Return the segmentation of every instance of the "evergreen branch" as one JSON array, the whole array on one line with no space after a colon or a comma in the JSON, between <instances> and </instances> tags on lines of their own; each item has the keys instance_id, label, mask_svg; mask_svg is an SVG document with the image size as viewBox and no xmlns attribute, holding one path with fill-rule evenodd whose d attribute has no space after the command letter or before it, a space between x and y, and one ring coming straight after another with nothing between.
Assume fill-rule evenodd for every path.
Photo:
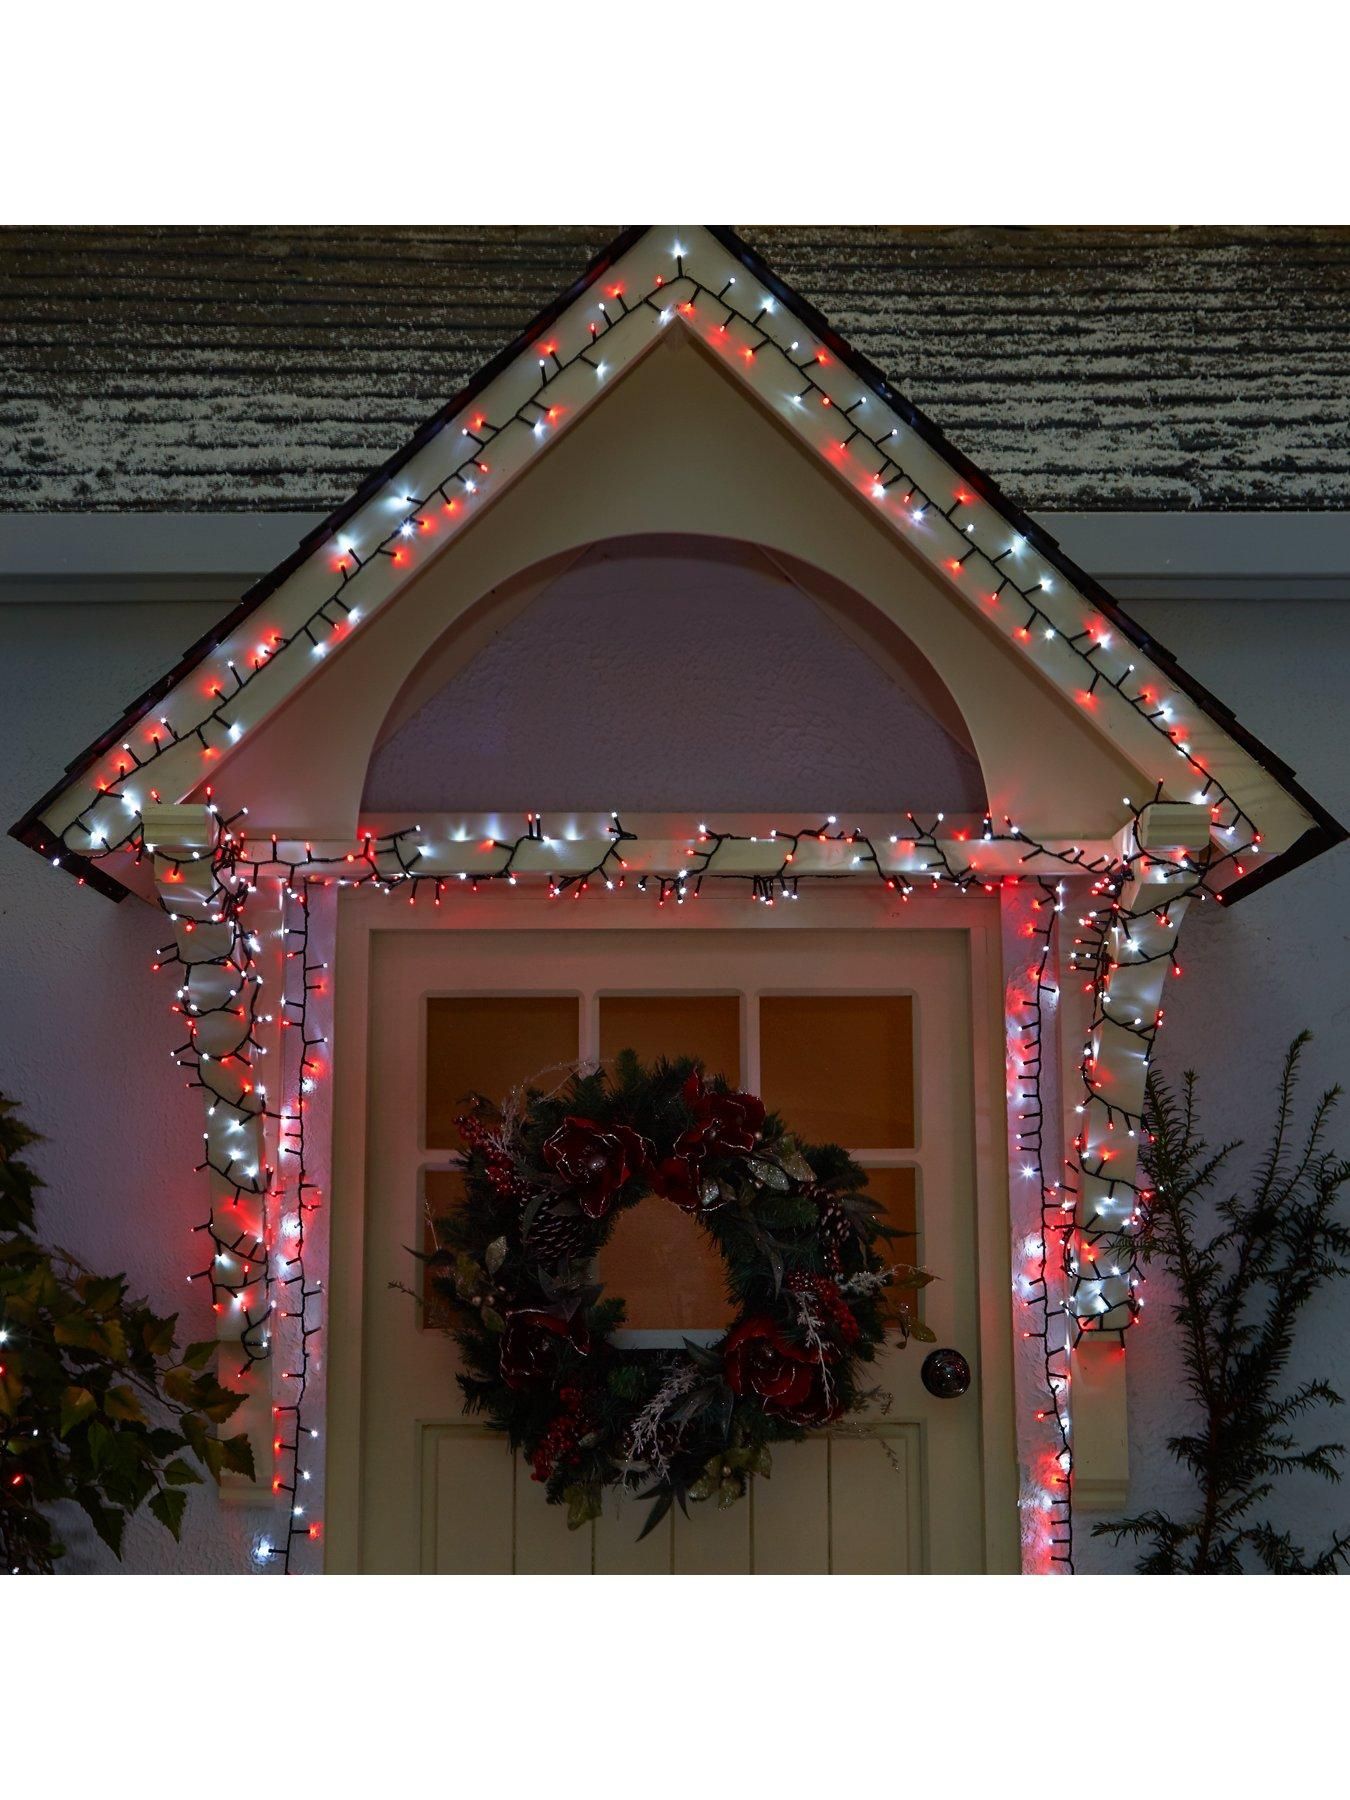
<instances>
[{"instance_id":1,"label":"evergreen branch","mask_svg":"<svg viewBox=\"0 0 1350 1800\"><path fill-rule=\"evenodd\" d=\"M1302 1446L1290 1428L1321 1408L1342 1405L1342 1397L1325 1379L1313 1378L1281 1392L1301 1313L1322 1286L1350 1273L1350 1227L1334 1216L1350 1167L1323 1147L1341 1089L1329 1088L1317 1102L1294 1151L1299 1064L1309 1033L1294 1039L1283 1061L1271 1133L1246 1195L1235 1191L1212 1205L1216 1229L1202 1228L1202 1209L1238 1143L1211 1152L1198 1130L1195 1073L1186 1073L1180 1096L1158 1077L1150 1078L1142 1166L1152 1185L1141 1192L1139 1258L1162 1266L1176 1285L1172 1305L1196 1424L1168 1439L1168 1450L1194 1477L1196 1512L1180 1521L1156 1510L1095 1526L1095 1534L1137 1543L1143 1552L1137 1568L1146 1573L1241 1573L1252 1560L1271 1573L1329 1573L1350 1560L1350 1534L1338 1535L1312 1556L1268 1520L1251 1517L1273 1495L1275 1478L1298 1472L1339 1482L1345 1446L1331 1441Z\"/></svg>"}]
</instances>

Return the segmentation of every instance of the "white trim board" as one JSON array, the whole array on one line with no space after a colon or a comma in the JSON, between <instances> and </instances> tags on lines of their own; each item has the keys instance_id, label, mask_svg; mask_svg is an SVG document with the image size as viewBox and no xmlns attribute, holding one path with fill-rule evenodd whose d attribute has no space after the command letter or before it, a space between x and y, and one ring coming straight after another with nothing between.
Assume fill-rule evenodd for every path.
<instances>
[{"instance_id":1,"label":"white trim board","mask_svg":"<svg viewBox=\"0 0 1350 1800\"><path fill-rule=\"evenodd\" d=\"M0 513L0 601L162 601L185 598L229 600L288 555L325 517L309 512L222 513L69 513ZM1306 513L1065 512L1036 515L1072 559L1122 599L1221 598L1350 598L1350 511ZM191 596L181 593L183 582L192 582Z\"/></svg>"}]
</instances>

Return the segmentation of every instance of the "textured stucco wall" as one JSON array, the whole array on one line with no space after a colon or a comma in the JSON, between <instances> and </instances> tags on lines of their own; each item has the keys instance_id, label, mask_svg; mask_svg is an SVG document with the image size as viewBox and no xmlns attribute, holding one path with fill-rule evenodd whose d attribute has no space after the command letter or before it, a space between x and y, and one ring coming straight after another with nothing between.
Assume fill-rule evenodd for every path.
<instances>
[{"instance_id":1,"label":"textured stucco wall","mask_svg":"<svg viewBox=\"0 0 1350 1800\"><path fill-rule=\"evenodd\" d=\"M7 837L0 845L0 1089L17 1096L48 1141L38 1149L47 1233L98 1265L126 1268L161 1307L182 1309L188 1335L206 1335L205 1294L183 1280L194 1250L188 1235L202 1208L191 1168L201 1139L195 1103L168 1055L176 1040L171 984L148 969L165 929L156 914L130 900L118 908L56 873ZM1261 1119L1282 1045L1304 1024L1318 1033L1308 1064L1308 1089L1350 1074L1350 998L1345 987L1346 930L1335 887L1350 874L1345 846L1223 915L1196 908L1183 939L1185 974L1169 1004L1163 1063L1173 1073L1193 1062L1205 1075L1213 1136L1240 1133ZM67 605L0 605L0 813L7 824L44 788L65 760L209 624L219 607L191 603ZM1280 603L1187 601L1139 603L1131 610L1290 762L1339 816L1350 816L1350 775L1340 683L1350 660L1350 605L1317 601ZM1152 1284L1150 1320L1131 1342L1132 1507L1165 1501L1174 1484L1164 1440L1182 1421L1162 1295ZM243 1570L258 1515L220 1509L205 1490L194 1490L181 1552L158 1528L141 1523L129 1534L127 1566L141 1570ZM1343 1295L1309 1318L1299 1364L1350 1390L1350 1347ZM1320 1517L1350 1518L1350 1498L1290 1483L1284 1521L1317 1536ZM629 786L662 792L672 748L667 734L656 732L627 744ZM548 767L555 724L542 707L517 716L514 750L525 767ZM781 646L758 639L755 671L729 657L727 683L776 677ZM679 749L693 782L713 770L718 744L695 733ZM1128 1569L1130 1554L1090 1543L1080 1520L1080 1568ZM792 720L787 717L763 772L779 782L790 763ZM72 1531L72 1569L109 1563L87 1531ZM827 678L841 648L826 633L818 642ZM654 622L648 667L655 666L661 638ZM1339 1139L1350 1147L1350 1112ZM763 799L792 802L778 789Z\"/></svg>"}]
</instances>

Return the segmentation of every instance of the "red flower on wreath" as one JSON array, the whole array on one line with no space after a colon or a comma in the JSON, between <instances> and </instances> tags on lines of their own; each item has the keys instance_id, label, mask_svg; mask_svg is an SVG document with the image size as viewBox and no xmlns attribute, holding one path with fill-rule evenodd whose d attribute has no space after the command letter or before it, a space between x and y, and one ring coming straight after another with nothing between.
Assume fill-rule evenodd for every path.
<instances>
[{"instance_id":1,"label":"red flower on wreath","mask_svg":"<svg viewBox=\"0 0 1350 1800\"><path fill-rule=\"evenodd\" d=\"M542 1308L521 1308L507 1314L500 1347L500 1374L506 1385L516 1390L527 1389L551 1379L556 1374L560 1353L565 1342L582 1354L588 1354L591 1347L590 1333L579 1310L569 1319Z\"/></svg>"},{"instance_id":2,"label":"red flower on wreath","mask_svg":"<svg viewBox=\"0 0 1350 1800\"><path fill-rule=\"evenodd\" d=\"M757 1397L765 1411L803 1428L824 1426L844 1411L826 1365L815 1351L790 1343L772 1318L752 1315L729 1330L723 1344L725 1380L735 1395Z\"/></svg>"},{"instance_id":3,"label":"red flower on wreath","mask_svg":"<svg viewBox=\"0 0 1350 1800\"><path fill-rule=\"evenodd\" d=\"M650 1147L639 1133L623 1125L604 1127L589 1119L569 1115L542 1147L543 1162L563 1180L587 1217L597 1221L609 1211L619 1191L631 1177L650 1170Z\"/></svg>"},{"instance_id":4,"label":"red flower on wreath","mask_svg":"<svg viewBox=\"0 0 1350 1800\"><path fill-rule=\"evenodd\" d=\"M676 1146L678 1152L690 1154L696 1145L700 1154L707 1157L744 1156L753 1151L765 1123L766 1109L760 1097L744 1092L718 1092L707 1087L700 1072L694 1071L685 1082L681 1095L694 1117L695 1124L682 1135Z\"/></svg>"},{"instance_id":5,"label":"red flower on wreath","mask_svg":"<svg viewBox=\"0 0 1350 1800\"><path fill-rule=\"evenodd\" d=\"M703 1207L701 1159L697 1156L675 1155L662 1160L658 1167L652 1171L651 1179L654 1192L688 1212L697 1212Z\"/></svg>"},{"instance_id":6,"label":"red flower on wreath","mask_svg":"<svg viewBox=\"0 0 1350 1800\"><path fill-rule=\"evenodd\" d=\"M767 1111L759 1097L743 1092L717 1092L706 1085L700 1071L688 1076L681 1093L694 1121L676 1140L673 1154L662 1161L651 1177L656 1192L687 1211L698 1211L703 1205L703 1165L706 1160L744 1157L753 1151L763 1127Z\"/></svg>"}]
</instances>

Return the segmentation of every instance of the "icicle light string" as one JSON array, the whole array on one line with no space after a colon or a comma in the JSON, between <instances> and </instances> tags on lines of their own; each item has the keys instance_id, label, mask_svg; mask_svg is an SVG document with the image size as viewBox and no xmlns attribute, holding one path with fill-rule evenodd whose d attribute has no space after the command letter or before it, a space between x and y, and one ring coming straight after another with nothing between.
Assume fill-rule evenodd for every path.
<instances>
[{"instance_id":1,"label":"icicle light string","mask_svg":"<svg viewBox=\"0 0 1350 1800\"><path fill-rule=\"evenodd\" d=\"M1023 616L1010 636L1026 648L1036 635L1064 644L1082 663L1086 685L1077 697L1090 706L1101 688L1114 694L1157 733L1201 783L1199 802L1209 804L1213 828L1227 840L1212 869L1239 858L1262 842L1252 819L1195 752L1171 708L1150 684L1134 685L1135 664L1124 662L1114 675L1100 658L1110 649L1111 631L1094 618L1070 624L1048 610L1051 576L1021 585L1008 569L1029 545L1000 522L1000 544L986 546L976 540L977 521L960 522L961 512L975 505L976 496L960 485L947 500L928 492L898 459L896 441L905 427L896 424L873 435L855 417L877 396L864 393L846 402L828 391L820 372L837 364L831 352L775 336L777 309L772 301L745 310L735 303L735 276L714 290L689 273L678 245L673 252L675 276L658 275L650 288L630 303L617 284L598 305L601 322L590 321L585 340L565 357L556 342L541 344L538 383L530 396L498 424L478 412L459 428L471 447L451 471L421 495L402 491L391 496L403 517L363 555L348 531L337 533L336 586L292 630L272 632L243 671L232 658L209 691L210 706L193 723L177 728L162 714L146 754L125 740L117 770L53 843L38 846L59 861L62 848L94 858L134 837L138 803L126 796L125 785L187 739L197 739L204 754L214 755L237 739L244 723L236 714L238 699L288 652L300 645L320 656L363 616L347 593L371 566L408 564L416 538L433 529L429 511L438 503L453 514L479 491L492 472L484 453L507 432L528 432L536 439L553 425L560 409L550 404L550 390L580 363L604 377L606 365L596 355L601 341L638 311L655 311L661 323L711 307L721 320L708 333L716 346L730 348L733 323L745 340L734 347L750 362L766 350L780 358L792 381L791 404L833 410L847 428L834 447L842 455L865 443L877 466L865 474L864 485L875 500L884 501L900 486L904 520L914 527L940 516L958 536L960 553L944 560L951 581L968 589L970 570L987 570L986 609L1010 601ZM123 831L110 830L106 802L118 798L130 814ZM70 841L76 830L87 842Z\"/></svg>"}]
</instances>

